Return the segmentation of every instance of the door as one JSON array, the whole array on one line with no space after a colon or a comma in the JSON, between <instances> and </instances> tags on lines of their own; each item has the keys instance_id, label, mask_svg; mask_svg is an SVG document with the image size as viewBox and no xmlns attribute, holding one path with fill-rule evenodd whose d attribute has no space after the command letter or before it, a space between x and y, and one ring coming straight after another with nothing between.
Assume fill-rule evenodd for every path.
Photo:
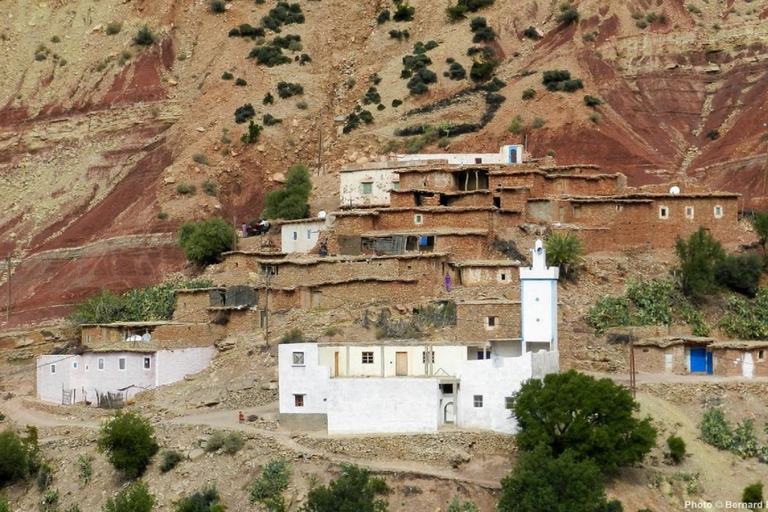
<instances>
[{"instance_id":1,"label":"door","mask_svg":"<svg viewBox=\"0 0 768 512\"><path fill-rule=\"evenodd\" d=\"M708 375L712 375L713 373L713 353L711 352L707 352L706 355L706 371ZM751 379L751 374L749 376ZM751 363L750 366L751 368Z\"/></svg>"},{"instance_id":2,"label":"door","mask_svg":"<svg viewBox=\"0 0 768 512\"><path fill-rule=\"evenodd\" d=\"M396 376L408 376L408 369L407 352L396 352Z\"/></svg>"},{"instance_id":3,"label":"door","mask_svg":"<svg viewBox=\"0 0 768 512\"><path fill-rule=\"evenodd\" d=\"M690 372L707 372L707 352L705 348L690 348Z\"/></svg>"},{"instance_id":4,"label":"door","mask_svg":"<svg viewBox=\"0 0 768 512\"><path fill-rule=\"evenodd\" d=\"M674 354L670 353L666 353L665 355L664 353L665 359L665 373L671 373L673 372L674 364Z\"/></svg>"},{"instance_id":5,"label":"door","mask_svg":"<svg viewBox=\"0 0 768 512\"><path fill-rule=\"evenodd\" d=\"M454 402L452 401L445 404L444 409L444 424L451 424L455 423L455 419Z\"/></svg>"},{"instance_id":6,"label":"door","mask_svg":"<svg viewBox=\"0 0 768 512\"><path fill-rule=\"evenodd\" d=\"M334 355L334 371L333 375L334 377L339 376L339 352L335 352Z\"/></svg>"}]
</instances>

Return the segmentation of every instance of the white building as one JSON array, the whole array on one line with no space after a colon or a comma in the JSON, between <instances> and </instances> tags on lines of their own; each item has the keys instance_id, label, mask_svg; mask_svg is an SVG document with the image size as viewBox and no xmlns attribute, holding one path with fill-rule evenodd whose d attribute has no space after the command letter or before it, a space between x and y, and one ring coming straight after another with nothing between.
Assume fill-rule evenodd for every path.
<instances>
[{"instance_id":1,"label":"white building","mask_svg":"<svg viewBox=\"0 0 768 512\"><path fill-rule=\"evenodd\" d=\"M524 147L521 145L506 145L501 147L499 153L455 154L450 153L438 154L413 154L397 155L397 162L411 162L431 160L445 160L448 164L455 165L488 164L519 164L523 163L523 155Z\"/></svg>"},{"instance_id":2,"label":"white building","mask_svg":"<svg viewBox=\"0 0 768 512\"><path fill-rule=\"evenodd\" d=\"M216 347L211 346L176 349L121 351L99 351L89 352L82 355L44 355L37 358L37 399L58 404L68 404L86 401L96 402L96 394L120 393L127 398L139 392L180 381L187 375L198 372L206 368L216 352Z\"/></svg>"},{"instance_id":3,"label":"white building","mask_svg":"<svg viewBox=\"0 0 768 512\"><path fill-rule=\"evenodd\" d=\"M286 254L295 253L307 253L314 249L319 239L321 232L326 229L326 218L316 218L302 219L287 221L279 221L281 228L281 252Z\"/></svg>"},{"instance_id":4,"label":"white building","mask_svg":"<svg viewBox=\"0 0 768 512\"><path fill-rule=\"evenodd\" d=\"M522 319L530 319L530 326L523 326L523 338L492 340L481 343L434 344L414 342L405 342L383 345L301 343L280 345L279 350L279 408L284 426L297 429L326 429L332 434L415 432L433 432L444 424L514 433L517 425L508 408L509 397L527 380L559 371L559 355L557 351L557 305L556 296L557 270L546 267L546 256L541 242L537 241L530 268L521 269L521 287L528 298L521 299Z\"/></svg>"}]
</instances>

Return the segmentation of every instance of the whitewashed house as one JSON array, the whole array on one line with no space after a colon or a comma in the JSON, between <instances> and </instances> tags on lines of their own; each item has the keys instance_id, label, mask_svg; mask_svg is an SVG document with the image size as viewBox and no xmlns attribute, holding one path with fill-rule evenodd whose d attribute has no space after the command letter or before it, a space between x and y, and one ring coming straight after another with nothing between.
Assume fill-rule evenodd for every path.
<instances>
[{"instance_id":1,"label":"whitewashed house","mask_svg":"<svg viewBox=\"0 0 768 512\"><path fill-rule=\"evenodd\" d=\"M315 248L320 238L320 233L326 229L326 218L321 218L317 217L313 218L284 221L275 222L281 226L281 252L286 254L297 253L308 253Z\"/></svg>"},{"instance_id":2,"label":"whitewashed house","mask_svg":"<svg viewBox=\"0 0 768 512\"><path fill-rule=\"evenodd\" d=\"M490 164L519 164L523 163L523 155L524 147L521 145L506 145L501 147L498 153L466 153L462 154L454 153L430 154L403 154L396 157L398 162L414 162L430 160L445 160L448 164L455 165Z\"/></svg>"},{"instance_id":3,"label":"whitewashed house","mask_svg":"<svg viewBox=\"0 0 768 512\"><path fill-rule=\"evenodd\" d=\"M500 339L477 343L436 344L417 342L401 342L375 345L315 343L285 344L279 347L279 408L282 425L296 429L325 429L332 434L414 432L434 432L443 424L513 433L517 428L508 408L509 397L527 380L559 371L559 355L557 349L557 289L558 269L546 267L546 254L538 240L532 255L532 267L520 269L523 337L516 339Z\"/></svg>"}]
</instances>

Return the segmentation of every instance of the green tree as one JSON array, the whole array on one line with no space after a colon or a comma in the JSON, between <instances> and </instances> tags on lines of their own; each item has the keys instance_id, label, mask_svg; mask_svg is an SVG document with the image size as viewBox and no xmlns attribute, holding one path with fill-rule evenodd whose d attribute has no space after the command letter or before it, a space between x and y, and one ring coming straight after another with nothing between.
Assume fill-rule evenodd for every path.
<instances>
[{"instance_id":1,"label":"green tree","mask_svg":"<svg viewBox=\"0 0 768 512\"><path fill-rule=\"evenodd\" d=\"M272 459L262 469L261 475L255 479L249 489L250 497L252 503L258 503L271 512L285 512L286 509L285 500L282 494L288 487L290 483L290 465L285 461L281 459Z\"/></svg>"},{"instance_id":2,"label":"green tree","mask_svg":"<svg viewBox=\"0 0 768 512\"><path fill-rule=\"evenodd\" d=\"M9 502L2 496L0 496L0 512L13 512L13 511Z\"/></svg>"},{"instance_id":3,"label":"green tree","mask_svg":"<svg viewBox=\"0 0 768 512\"><path fill-rule=\"evenodd\" d=\"M71 323L78 325L93 324L104 324L122 320L125 318L125 303L120 295L106 289L102 289L98 294L89 297L81 304L75 307L74 312L68 317Z\"/></svg>"},{"instance_id":4,"label":"green tree","mask_svg":"<svg viewBox=\"0 0 768 512\"><path fill-rule=\"evenodd\" d=\"M756 212L752 221L753 228L758 237L758 241L763 250L764 256L768 256L766 250L766 246L768 243L768 212Z\"/></svg>"},{"instance_id":5,"label":"green tree","mask_svg":"<svg viewBox=\"0 0 768 512\"><path fill-rule=\"evenodd\" d=\"M265 198L265 209L262 216L271 219L283 219L288 220L306 218L309 213L308 201L312 188L309 171L304 165L296 164L289 169L283 188L268 193Z\"/></svg>"},{"instance_id":6,"label":"green tree","mask_svg":"<svg viewBox=\"0 0 768 512\"><path fill-rule=\"evenodd\" d=\"M28 443L12 430L5 430L0 435L0 486L20 480L24 479L30 474L30 469L31 447Z\"/></svg>"},{"instance_id":7,"label":"green tree","mask_svg":"<svg viewBox=\"0 0 768 512\"><path fill-rule=\"evenodd\" d=\"M606 378L598 380L590 376L571 370L565 373L545 375L544 379L530 379L513 395L512 409L520 430L517 436L517 444L523 451L531 451L541 444L548 447L552 456L557 457L569 450L576 460L592 459L603 472L615 472L618 467L640 462L655 444L657 431L651 426L650 418L639 420L632 415L640 408L627 390Z\"/></svg>"},{"instance_id":8,"label":"green tree","mask_svg":"<svg viewBox=\"0 0 768 512\"><path fill-rule=\"evenodd\" d=\"M534 450L521 454L517 464L510 475L502 480L503 495L497 505L498 512L603 512L607 506L603 478L599 466L589 459L582 460L569 449L554 459L547 446L539 445Z\"/></svg>"},{"instance_id":9,"label":"green tree","mask_svg":"<svg viewBox=\"0 0 768 512\"><path fill-rule=\"evenodd\" d=\"M106 453L108 459L115 469L122 472L127 478L135 478L141 476L158 450L158 445L154 438L154 429L150 424L148 420L137 414L118 411L112 418L102 425L98 442L99 450Z\"/></svg>"},{"instance_id":10,"label":"green tree","mask_svg":"<svg viewBox=\"0 0 768 512\"><path fill-rule=\"evenodd\" d=\"M753 509L757 509L762 508L763 504L763 484L759 482L747 486L743 489L742 502L752 506L750 507Z\"/></svg>"},{"instance_id":11,"label":"green tree","mask_svg":"<svg viewBox=\"0 0 768 512\"><path fill-rule=\"evenodd\" d=\"M746 253L739 255L729 255L717 264L714 270L715 279L718 284L727 288L735 292L743 294L749 297L755 297L759 289L759 280L763 270L763 260L758 254L752 253Z\"/></svg>"},{"instance_id":12,"label":"green tree","mask_svg":"<svg viewBox=\"0 0 768 512\"><path fill-rule=\"evenodd\" d=\"M142 481L138 481L132 483L115 496L108 499L101 512L148 512L152 511L155 505L156 501L155 497L149 491L147 484Z\"/></svg>"},{"instance_id":13,"label":"green tree","mask_svg":"<svg viewBox=\"0 0 768 512\"><path fill-rule=\"evenodd\" d=\"M387 501L375 497L388 494L390 489L382 478L371 478L368 469L353 465L343 465L341 477L330 482L329 486L319 486L309 492L307 502L301 510L305 512L386 512L388 508Z\"/></svg>"},{"instance_id":14,"label":"green tree","mask_svg":"<svg viewBox=\"0 0 768 512\"><path fill-rule=\"evenodd\" d=\"M579 269L583 262L583 255L584 251L580 239L570 232L563 234L555 232L548 237L545 242L545 247L547 254L547 265L559 267L561 276L567 280L573 280L577 277Z\"/></svg>"},{"instance_id":15,"label":"green tree","mask_svg":"<svg viewBox=\"0 0 768 512\"><path fill-rule=\"evenodd\" d=\"M675 244L675 252L679 261L680 282L685 295L696 298L712 291L716 288L714 268L725 259L725 253L721 244L710 235L703 226L685 240L678 238Z\"/></svg>"},{"instance_id":16,"label":"green tree","mask_svg":"<svg viewBox=\"0 0 768 512\"><path fill-rule=\"evenodd\" d=\"M683 439L677 436L670 435L667 440L667 445L669 449L669 457L676 465L683 461L686 455L686 444Z\"/></svg>"},{"instance_id":17,"label":"green tree","mask_svg":"<svg viewBox=\"0 0 768 512\"><path fill-rule=\"evenodd\" d=\"M199 223L184 223L178 230L178 242L189 261L202 265L212 264L221 261L221 253L232 249L233 229L227 222L220 218L212 218Z\"/></svg>"}]
</instances>

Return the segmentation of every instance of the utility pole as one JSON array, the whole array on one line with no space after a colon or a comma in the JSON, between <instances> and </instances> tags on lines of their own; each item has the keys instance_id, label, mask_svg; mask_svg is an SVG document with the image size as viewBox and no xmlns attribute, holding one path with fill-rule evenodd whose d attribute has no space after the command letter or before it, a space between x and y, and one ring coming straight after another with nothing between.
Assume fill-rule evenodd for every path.
<instances>
[{"instance_id":1,"label":"utility pole","mask_svg":"<svg viewBox=\"0 0 768 512\"><path fill-rule=\"evenodd\" d=\"M318 152L318 173L319 175L323 174L322 155L322 144L323 140L322 135L322 124L323 123L319 124L319 129Z\"/></svg>"},{"instance_id":2,"label":"utility pole","mask_svg":"<svg viewBox=\"0 0 768 512\"><path fill-rule=\"evenodd\" d=\"M630 385L631 391L633 398L636 398L636 381L635 362L634 345L634 341L631 330L630 331L629 341L630 345Z\"/></svg>"},{"instance_id":3,"label":"utility pole","mask_svg":"<svg viewBox=\"0 0 768 512\"><path fill-rule=\"evenodd\" d=\"M267 347L269 348L269 288L270 282L271 266L265 266L266 274L266 278L265 301L265 342Z\"/></svg>"},{"instance_id":4,"label":"utility pole","mask_svg":"<svg viewBox=\"0 0 768 512\"><path fill-rule=\"evenodd\" d=\"M7 301L6 318L6 322L10 321L11 305L11 270L12 258L10 254L6 258L6 263L7 285Z\"/></svg>"}]
</instances>

